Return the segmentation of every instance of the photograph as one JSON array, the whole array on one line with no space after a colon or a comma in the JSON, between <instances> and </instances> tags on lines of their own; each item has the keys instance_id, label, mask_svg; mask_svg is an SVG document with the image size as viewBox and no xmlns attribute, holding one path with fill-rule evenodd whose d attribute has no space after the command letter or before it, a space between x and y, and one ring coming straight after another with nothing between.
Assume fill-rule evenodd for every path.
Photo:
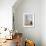
<instances>
[{"instance_id":1,"label":"photograph","mask_svg":"<svg viewBox=\"0 0 46 46\"><path fill-rule=\"evenodd\" d=\"M33 27L34 25L34 15L31 13L24 13L23 18L23 23L24 27Z\"/></svg>"}]
</instances>

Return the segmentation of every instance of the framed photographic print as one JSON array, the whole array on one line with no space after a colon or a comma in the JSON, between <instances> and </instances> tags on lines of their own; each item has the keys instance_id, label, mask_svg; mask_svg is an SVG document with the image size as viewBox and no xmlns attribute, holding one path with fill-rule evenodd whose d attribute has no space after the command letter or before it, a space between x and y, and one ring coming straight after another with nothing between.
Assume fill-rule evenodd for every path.
<instances>
[{"instance_id":1,"label":"framed photographic print","mask_svg":"<svg viewBox=\"0 0 46 46\"><path fill-rule=\"evenodd\" d=\"M34 14L30 12L25 12L23 15L23 26L26 27L34 27Z\"/></svg>"}]
</instances>

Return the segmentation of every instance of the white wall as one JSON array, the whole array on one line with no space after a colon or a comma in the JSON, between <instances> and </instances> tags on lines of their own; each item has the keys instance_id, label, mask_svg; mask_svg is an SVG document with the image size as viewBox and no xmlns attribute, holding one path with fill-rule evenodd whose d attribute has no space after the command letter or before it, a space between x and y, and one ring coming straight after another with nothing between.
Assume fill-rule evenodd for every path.
<instances>
[{"instance_id":1,"label":"white wall","mask_svg":"<svg viewBox=\"0 0 46 46\"><path fill-rule=\"evenodd\" d=\"M12 7L16 1L17 0L0 0L0 27L6 27L10 29L12 28Z\"/></svg>"},{"instance_id":2,"label":"white wall","mask_svg":"<svg viewBox=\"0 0 46 46\"><path fill-rule=\"evenodd\" d=\"M41 27L41 34L42 46L46 46L46 0L42 0L41 3L41 17L40 15L41 21L40 19Z\"/></svg>"},{"instance_id":3,"label":"white wall","mask_svg":"<svg viewBox=\"0 0 46 46\"><path fill-rule=\"evenodd\" d=\"M16 8L16 5L14 5L13 10L15 18L14 17L15 21L14 24L15 22L15 28L19 31L17 32L22 32L24 34L24 38L26 38L31 39L35 41L36 46L46 46L46 0L23 0L20 4L19 6L18 4ZM27 28L23 27L23 13L26 11L31 11L35 13L35 27L33 28Z\"/></svg>"},{"instance_id":4,"label":"white wall","mask_svg":"<svg viewBox=\"0 0 46 46\"><path fill-rule=\"evenodd\" d=\"M41 25L40 21L41 17L40 19L41 13L41 1L39 0L23 0L23 2L19 5L18 5L16 9L14 7L13 11L14 9L14 13L15 19L14 17L15 21L15 28L19 31L17 32L22 32L23 33L23 37L26 38L31 39L35 41L36 46L41 46L41 30L40 27L41 27L40 23ZM30 11L34 13L35 13L35 27L31 28L27 27L27 28L23 26L23 13L26 11ZM14 4L14 6L15 6L15 5Z\"/></svg>"}]
</instances>

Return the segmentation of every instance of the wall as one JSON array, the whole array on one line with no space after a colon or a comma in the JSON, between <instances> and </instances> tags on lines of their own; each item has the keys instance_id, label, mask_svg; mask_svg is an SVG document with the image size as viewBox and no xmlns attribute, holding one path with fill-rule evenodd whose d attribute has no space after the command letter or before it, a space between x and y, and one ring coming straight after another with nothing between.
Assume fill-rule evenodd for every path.
<instances>
[{"instance_id":1,"label":"wall","mask_svg":"<svg viewBox=\"0 0 46 46\"><path fill-rule=\"evenodd\" d=\"M13 7L14 16L15 22L14 21L15 27L16 30L17 28L18 32L22 32L23 34L24 39L27 39L25 38L29 39L34 40L36 45L37 46L41 46L41 31L42 33L41 28L41 0L23 0L17 7ZM23 13L26 11L30 11L31 13L31 11L36 14L34 14L35 16L35 27L30 28L28 27L24 27L23 24ZM14 6L16 6L15 4Z\"/></svg>"},{"instance_id":2,"label":"wall","mask_svg":"<svg viewBox=\"0 0 46 46\"><path fill-rule=\"evenodd\" d=\"M12 8L13 4L17 1L15 0L0 0L0 27L6 27L10 29L12 29Z\"/></svg>"},{"instance_id":3,"label":"wall","mask_svg":"<svg viewBox=\"0 0 46 46\"><path fill-rule=\"evenodd\" d=\"M46 46L46 0L42 0L41 3L41 14L40 19L41 17L40 21L41 25L40 23L41 27L41 36L42 46Z\"/></svg>"}]
</instances>

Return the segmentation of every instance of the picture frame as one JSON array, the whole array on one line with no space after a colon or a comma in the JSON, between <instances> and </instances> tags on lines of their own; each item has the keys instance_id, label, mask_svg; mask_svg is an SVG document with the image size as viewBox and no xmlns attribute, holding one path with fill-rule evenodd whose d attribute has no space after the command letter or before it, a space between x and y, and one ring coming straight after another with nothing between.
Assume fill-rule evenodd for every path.
<instances>
[{"instance_id":1,"label":"picture frame","mask_svg":"<svg viewBox=\"0 0 46 46\"><path fill-rule=\"evenodd\" d=\"M30 12L25 12L23 15L23 26L26 27L34 27L34 13Z\"/></svg>"}]
</instances>

